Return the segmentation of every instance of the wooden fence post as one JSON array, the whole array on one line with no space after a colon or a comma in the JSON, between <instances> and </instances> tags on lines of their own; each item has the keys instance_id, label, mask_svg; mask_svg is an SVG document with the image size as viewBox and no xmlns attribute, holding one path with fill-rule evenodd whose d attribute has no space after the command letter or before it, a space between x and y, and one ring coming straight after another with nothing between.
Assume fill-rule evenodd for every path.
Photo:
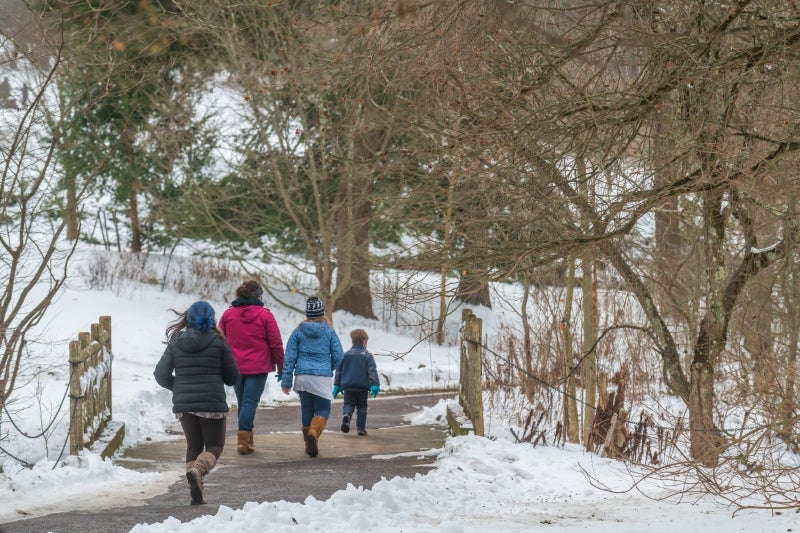
<instances>
[{"instance_id":1,"label":"wooden fence post","mask_svg":"<svg viewBox=\"0 0 800 533\"><path fill-rule=\"evenodd\" d=\"M467 434L470 429L476 436L484 436L484 423L482 393L482 320L478 318L468 309L463 309L462 314L462 335L460 365L460 386L459 391L458 412L448 407L448 420L453 434ZM468 420L471 428L467 428L460 420L462 412Z\"/></svg>"},{"instance_id":2,"label":"wooden fence post","mask_svg":"<svg viewBox=\"0 0 800 533\"><path fill-rule=\"evenodd\" d=\"M84 368L84 364L81 358L80 342L78 340L70 341L69 348L70 376L70 454L75 456L82 447L82 436L84 432L83 423L84 417L82 412L83 404L81 400L83 392L80 379L83 374Z\"/></svg>"},{"instance_id":3,"label":"wooden fence post","mask_svg":"<svg viewBox=\"0 0 800 533\"><path fill-rule=\"evenodd\" d=\"M104 358L109 358L104 362L107 367L106 373L100 385L100 395L104 403L103 408L107 410L109 421L112 417L112 371L111 352L112 348L111 341L111 316L101 316L99 319L99 324L93 324L93 333L93 337L100 345L106 347L101 352ZM96 336L94 333L97 330Z\"/></svg>"}]
</instances>

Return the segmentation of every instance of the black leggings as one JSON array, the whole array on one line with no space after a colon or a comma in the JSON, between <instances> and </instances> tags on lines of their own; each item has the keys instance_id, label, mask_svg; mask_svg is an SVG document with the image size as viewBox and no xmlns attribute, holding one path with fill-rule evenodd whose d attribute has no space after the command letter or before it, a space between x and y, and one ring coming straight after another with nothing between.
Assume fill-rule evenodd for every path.
<instances>
[{"instance_id":1,"label":"black leggings","mask_svg":"<svg viewBox=\"0 0 800 533\"><path fill-rule=\"evenodd\" d=\"M193 462L204 450L212 453L218 460L222 453L224 446L226 434L226 418L220 418L216 419L200 417L196 415L188 413L184 413L179 419L184 433L187 445L186 456L186 462Z\"/></svg>"}]
</instances>

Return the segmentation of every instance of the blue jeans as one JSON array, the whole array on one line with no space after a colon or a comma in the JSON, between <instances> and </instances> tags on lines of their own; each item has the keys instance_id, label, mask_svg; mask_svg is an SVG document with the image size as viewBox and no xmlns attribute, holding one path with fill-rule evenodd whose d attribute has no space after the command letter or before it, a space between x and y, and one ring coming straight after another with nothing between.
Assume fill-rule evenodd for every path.
<instances>
[{"instance_id":1,"label":"blue jeans","mask_svg":"<svg viewBox=\"0 0 800 533\"><path fill-rule=\"evenodd\" d=\"M241 375L234 387L238 405L238 430L253 431L255 413L265 387L266 381L268 374L245 375Z\"/></svg>"},{"instance_id":2,"label":"blue jeans","mask_svg":"<svg viewBox=\"0 0 800 533\"><path fill-rule=\"evenodd\" d=\"M357 429L365 429L367 414L368 391L350 390L352 391L345 390L344 394L343 415L348 415L352 416L353 412L357 410L356 425Z\"/></svg>"},{"instance_id":3,"label":"blue jeans","mask_svg":"<svg viewBox=\"0 0 800 533\"><path fill-rule=\"evenodd\" d=\"M301 408L301 414L302 426L306 427L310 426L311 420L316 416L321 416L327 420L330 414L331 408L331 399L323 398L305 391L299 391L298 394L300 398Z\"/></svg>"}]
</instances>

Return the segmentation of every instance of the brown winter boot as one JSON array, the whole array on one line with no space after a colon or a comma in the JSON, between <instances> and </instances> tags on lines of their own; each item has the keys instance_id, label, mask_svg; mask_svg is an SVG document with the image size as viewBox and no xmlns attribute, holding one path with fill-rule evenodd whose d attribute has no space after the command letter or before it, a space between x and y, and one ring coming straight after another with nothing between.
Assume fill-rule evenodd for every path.
<instances>
[{"instance_id":1,"label":"brown winter boot","mask_svg":"<svg viewBox=\"0 0 800 533\"><path fill-rule=\"evenodd\" d=\"M189 462L186 462L187 482L188 480L188 474L190 470L191 470L195 463L195 461L187 461ZM193 506L194 505L195 505L193 498L191 501ZM191 489L191 481L190 483L190 491Z\"/></svg>"},{"instance_id":2,"label":"brown winter boot","mask_svg":"<svg viewBox=\"0 0 800 533\"><path fill-rule=\"evenodd\" d=\"M239 430L237 434L237 450L238 454L249 454L254 452L253 437L252 431L243 430Z\"/></svg>"},{"instance_id":3,"label":"brown winter boot","mask_svg":"<svg viewBox=\"0 0 800 533\"><path fill-rule=\"evenodd\" d=\"M205 503L203 491L204 477L213 469L216 464L217 460L215 456L209 452L202 452L197 458L189 469L186 474L187 479L190 485L190 493L192 500L192 505L196 505Z\"/></svg>"},{"instance_id":4,"label":"brown winter boot","mask_svg":"<svg viewBox=\"0 0 800 533\"><path fill-rule=\"evenodd\" d=\"M302 427L302 432L305 445L305 452L309 455L311 455L309 450L308 441L308 435L309 427Z\"/></svg>"},{"instance_id":5,"label":"brown winter boot","mask_svg":"<svg viewBox=\"0 0 800 533\"><path fill-rule=\"evenodd\" d=\"M316 457L318 454L318 441L325 428L327 420L324 417L318 416L313 417L307 434L306 441L307 453L312 457Z\"/></svg>"}]
</instances>

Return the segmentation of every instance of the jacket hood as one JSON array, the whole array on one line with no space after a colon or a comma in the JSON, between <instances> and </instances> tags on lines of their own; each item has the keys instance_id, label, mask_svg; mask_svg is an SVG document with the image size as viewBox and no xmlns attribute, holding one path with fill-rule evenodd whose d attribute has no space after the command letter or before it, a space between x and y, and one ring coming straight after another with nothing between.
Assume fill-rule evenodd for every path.
<instances>
[{"instance_id":1,"label":"jacket hood","mask_svg":"<svg viewBox=\"0 0 800 533\"><path fill-rule=\"evenodd\" d=\"M175 345L185 352L199 352L207 348L217 335L217 333L213 331L204 332L194 328L190 327L175 336Z\"/></svg>"},{"instance_id":2,"label":"jacket hood","mask_svg":"<svg viewBox=\"0 0 800 533\"><path fill-rule=\"evenodd\" d=\"M313 322L305 321L307 322L302 322L299 326L300 331L308 338L319 338L327 334L330 328L327 323L321 322Z\"/></svg>"},{"instance_id":3,"label":"jacket hood","mask_svg":"<svg viewBox=\"0 0 800 533\"><path fill-rule=\"evenodd\" d=\"M232 304L237 314L236 315L243 323L252 323L258 318L264 308L262 303L256 305L249 303L237 305L238 299Z\"/></svg>"}]
</instances>

